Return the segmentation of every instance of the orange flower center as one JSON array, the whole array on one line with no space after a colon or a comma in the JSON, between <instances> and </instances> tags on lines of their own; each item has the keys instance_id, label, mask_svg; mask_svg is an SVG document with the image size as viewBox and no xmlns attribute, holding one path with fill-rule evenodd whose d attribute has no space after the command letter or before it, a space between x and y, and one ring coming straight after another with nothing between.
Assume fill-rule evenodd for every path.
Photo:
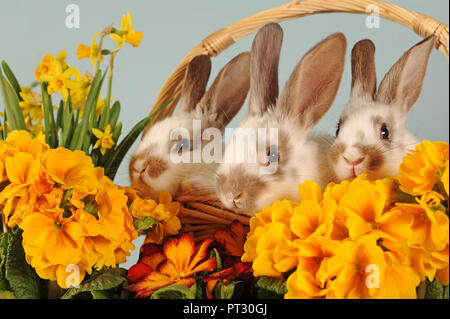
<instances>
[{"instance_id":1,"label":"orange flower center","mask_svg":"<svg viewBox=\"0 0 450 319\"><path fill-rule=\"evenodd\" d=\"M378 230L378 224L374 222L369 222L369 225L372 230Z\"/></svg>"},{"instance_id":2,"label":"orange flower center","mask_svg":"<svg viewBox=\"0 0 450 319\"><path fill-rule=\"evenodd\" d=\"M59 221L55 221L53 226L56 231L60 231L62 227L62 225Z\"/></svg>"},{"instance_id":3,"label":"orange flower center","mask_svg":"<svg viewBox=\"0 0 450 319\"><path fill-rule=\"evenodd\" d=\"M361 273L363 272L363 268L361 264L357 263L354 264L355 270L357 273Z\"/></svg>"}]
</instances>

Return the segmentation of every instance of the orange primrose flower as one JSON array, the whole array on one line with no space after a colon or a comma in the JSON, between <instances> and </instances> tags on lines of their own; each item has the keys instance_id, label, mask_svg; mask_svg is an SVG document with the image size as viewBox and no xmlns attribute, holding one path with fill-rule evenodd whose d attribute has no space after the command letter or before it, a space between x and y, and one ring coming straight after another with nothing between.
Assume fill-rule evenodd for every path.
<instances>
[{"instance_id":1,"label":"orange primrose flower","mask_svg":"<svg viewBox=\"0 0 450 319\"><path fill-rule=\"evenodd\" d=\"M194 242L194 238L190 234L185 234L178 238L171 238L164 244L162 252L163 261L159 262L155 270L142 277L143 276L136 276L142 278L137 282L128 286L127 289L136 293L136 297L147 297L157 290L164 287L174 284L186 286L192 286L195 282L194 275L202 271L212 271L216 269L217 265L217 261L215 257L206 259L209 245L212 243L212 239L204 240L197 248ZM157 251L148 257L153 258L158 258L155 254L161 253ZM149 265L148 269L153 268ZM153 265L158 263L154 261Z\"/></svg>"}]
</instances>

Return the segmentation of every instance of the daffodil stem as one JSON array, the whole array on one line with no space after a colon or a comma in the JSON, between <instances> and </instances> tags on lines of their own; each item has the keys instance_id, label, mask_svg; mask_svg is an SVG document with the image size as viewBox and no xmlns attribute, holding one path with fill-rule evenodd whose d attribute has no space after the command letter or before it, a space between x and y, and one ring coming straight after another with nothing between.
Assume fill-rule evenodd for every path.
<instances>
[{"instance_id":1,"label":"daffodil stem","mask_svg":"<svg viewBox=\"0 0 450 319\"><path fill-rule=\"evenodd\" d=\"M105 106L107 110L107 118L109 117L109 113L110 103L112 87L112 75L111 73L108 77L108 85L106 101L106 106Z\"/></svg>"}]
</instances>

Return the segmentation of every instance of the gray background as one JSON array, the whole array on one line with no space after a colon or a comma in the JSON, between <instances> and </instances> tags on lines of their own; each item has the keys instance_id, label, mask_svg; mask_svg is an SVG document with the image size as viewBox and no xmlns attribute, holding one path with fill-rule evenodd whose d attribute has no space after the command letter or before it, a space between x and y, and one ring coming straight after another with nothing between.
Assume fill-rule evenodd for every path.
<instances>
[{"instance_id":1,"label":"gray background","mask_svg":"<svg viewBox=\"0 0 450 319\"><path fill-rule=\"evenodd\" d=\"M34 71L44 55L49 52L56 55L62 48L68 51L68 62L83 72L93 70L88 59L77 61L76 50L79 43L90 45L95 31L100 31L113 22L119 28L122 15L129 11L132 15L135 29L144 33L141 45L136 49L127 43L116 58L112 97L121 101L123 111L120 117L126 134L141 118L148 114L163 83L186 53L210 34L219 29L258 12L284 3L288 0L211 0L133 1L43 0L39 1L23 0L0 0L0 59L6 60L22 84L28 86L34 79ZM289 21L281 23L285 33L280 65L280 87L284 85L296 63L309 48L330 34L339 31L346 35L348 42L347 57L354 43L363 38L370 38L376 45L376 57L377 75L379 81L399 57L409 48L421 39L409 29L386 20L380 20L380 29L368 29L365 24L366 16L346 14L322 14ZM421 96L408 118L408 128L422 139L449 141L449 71L448 62L441 52L434 50L431 57ZM392 0L388 2L419 12L424 13L449 25L449 0ZM350 64L347 60L342 82L335 104L318 125L316 131L334 133L337 120L349 96L350 80ZM213 60L211 80L230 59L239 53L250 49L254 35L250 35L235 44ZM66 15L65 8L70 2L80 6L80 29L68 29L65 25ZM115 182L122 185L129 185L127 169L129 157L127 157L119 170ZM136 262L139 248L137 248L124 266L128 267ZM245 113L245 107L230 126L235 127ZM114 43L106 38L104 48L113 49ZM102 65L103 70L109 62L107 57ZM135 245L140 245L142 239L138 239Z\"/></svg>"}]
</instances>

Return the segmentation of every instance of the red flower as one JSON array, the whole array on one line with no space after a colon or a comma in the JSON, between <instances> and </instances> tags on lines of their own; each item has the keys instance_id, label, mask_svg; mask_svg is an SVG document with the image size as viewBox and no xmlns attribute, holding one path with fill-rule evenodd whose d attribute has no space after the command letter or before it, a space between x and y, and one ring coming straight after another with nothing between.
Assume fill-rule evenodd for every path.
<instances>
[{"instance_id":1,"label":"red flower","mask_svg":"<svg viewBox=\"0 0 450 319\"><path fill-rule=\"evenodd\" d=\"M190 234L185 234L178 238L171 238L164 244L162 252L158 246L145 246L140 260L135 266L131 267L127 278L134 283L127 287L127 289L136 293L136 297L148 297L155 291L161 288L174 284L186 286L192 286L195 282L194 275L202 271L214 271L217 266L216 258L205 259L207 255L207 250L213 239L205 240L197 247L194 242L194 238Z\"/></svg>"}]
</instances>

